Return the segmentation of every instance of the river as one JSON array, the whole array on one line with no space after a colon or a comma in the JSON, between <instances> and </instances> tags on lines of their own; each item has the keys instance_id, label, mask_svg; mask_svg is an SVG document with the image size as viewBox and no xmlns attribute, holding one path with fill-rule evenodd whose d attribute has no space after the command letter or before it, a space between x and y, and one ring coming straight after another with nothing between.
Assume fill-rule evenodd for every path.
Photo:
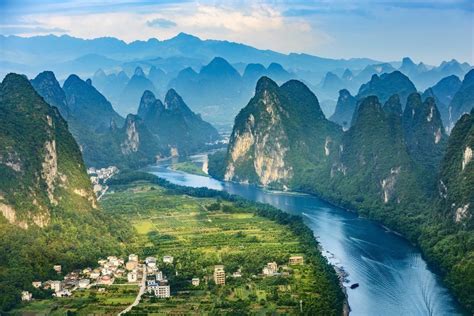
<instances>
[{"instance_id":1,"label":"river","mask_svg":"<svg viewBox=\"0 0 474 316\"><path fill-rule=\"evenodd\" d=\"M147 168L146 170L175 184L194 187L207 187L211 189L222 190L251 200L270 204L289 213L302 215L306 224L312 229L323 249L323 254L331 263L347 272L347 282L343 283L347 287L348 299L352 315L462 315L461 310L451 294L442 284L439 277L429 270L419 250L402 237L384 228L375 222L359 217L356 214L334 206L314 196L288 192L269 191L255 186L228 182L223 182L207 177L172 170L168 167L177 160L168 160ZM206 156L198 155L191 157L194 162L202 162ZM348 288L352 283L360 283L359 287L355 289Z\"/></svg>"}]
</instances>

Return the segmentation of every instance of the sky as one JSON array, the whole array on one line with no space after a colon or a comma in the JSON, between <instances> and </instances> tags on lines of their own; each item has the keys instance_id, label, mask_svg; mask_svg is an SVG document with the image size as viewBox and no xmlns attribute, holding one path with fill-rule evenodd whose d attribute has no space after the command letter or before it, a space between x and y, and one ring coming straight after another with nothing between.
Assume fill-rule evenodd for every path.
<instances>
[{"instance_id":1,"label":"sky","mask_svg":"<svg viewBox=\"0 0 474 316\"><path fill-rule=\"evenodd\" d=\"M342 0L329 1L295 0L230 1L128 0L57 1L47 0L0 0L0 34L26 36L53 34L59 35L64 34L84 38L111 36L130 42L136 40L145 40L153 37L163 40L184 32L206 39L227 40L246 44L263 49L270 49L284 53L295 52L333 58L367 57L383 61L396 61L407 55L415 61L437 65L443 60L455 59L474 64L474 0L362 0L358 1Z\"/></svg>"}]
</instances>

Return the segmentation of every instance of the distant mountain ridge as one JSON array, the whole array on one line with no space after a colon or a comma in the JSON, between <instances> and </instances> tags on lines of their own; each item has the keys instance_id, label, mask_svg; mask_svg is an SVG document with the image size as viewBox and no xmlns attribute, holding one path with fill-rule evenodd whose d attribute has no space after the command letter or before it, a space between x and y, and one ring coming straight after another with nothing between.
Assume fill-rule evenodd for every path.
<instances>
[{"instance_id":1,"label":"distant mountain ridge","mask_svg":"<svg viewBox=\"0 0 474 316\"><path fill-rule=\"evenodd\" d=\"M160 121L158 131L153 132L139 116L128 114L126 120L116 112L111 104L94 86L90 79L84 81L76 75L70 75L61 89L52 72L42 72L32 82L40 95L46 100L52 103L64 102L68 113L67 119L70 130L79 144L87 166L102 167L113 165L121 167L136 167L155 162L159 158L177 154L188 154L205 148L220 139L219 134L209 123L205 122L185 105L178 104L176 110L163 112L173 112L172 116ZM144 79L144 74L141 68L136 68L136 76ZM184 134L191 135L185 140L176 140L177 136ZM178 126L172 126L176 120L186 122ZM184 106L187 110L183 111Z\"/></svg>"}]
</instances>

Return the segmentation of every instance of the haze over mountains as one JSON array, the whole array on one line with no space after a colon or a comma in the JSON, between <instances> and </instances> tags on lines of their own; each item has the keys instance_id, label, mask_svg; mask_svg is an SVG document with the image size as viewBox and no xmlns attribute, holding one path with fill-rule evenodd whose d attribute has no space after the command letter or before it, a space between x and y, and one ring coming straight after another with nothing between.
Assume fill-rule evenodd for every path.
<instances>
[{"instance_id":1,"label":"haze over mountains","mask_svg":"<svg viewBox=\"0 0 474 316\"><path fill-rule=\"evenodd\" d=\"M384 62L363 58L356 58L347 60L324 58L303 54L283 54L268 50L260 50L247 45L217 40L203 40L188 34L180 33L176 37L162 41L155 39L126 43L115 38L101 38L85 40L64 35L59 37L51 35L26 38L15 36L0 36L2 76L9 72L24 73L31 77L46 69L52 70L62 82L69 74L74 73L84 78L92 78L95 86L113 105L117 112L124 116L132 112L144 91L149 90L162 99L169 88L173 88L186 100L193 111L201 113L203 117L212 123L230 125L234 116L252 95L255 84L259 77L266 75L280 84L290 79L298 79L304 82L317 94L327 117L334 113L339 90L346 89L354 96L361 85L369 81L374 74L380 75L398 70L409 77L418 90L424 91L445 77L454 75L461 79L472 66L452 60L435 67L421 63L415 64L409 57L397 62Z\"/></svg>"},{"instance_id":2,"label":"haze over mountains","mask_svg":"<svg viewBox=\"0 0 474 316\"><path fill-rule=\"evenodd\" d=\"M45 101L59 109L68 122L70 131L80 145L83 156L88 166L102 167L113 165L124 167L135 167L153 162L162 157L185 155L210 147L221 139L219 134L210 124L203 121L200 117L190 110L178 94L173 90L169 90L166 97L164 106L156 99L151 91L145 90L131 112L136 112L137 107L139 116L129 113L125 119L115 111L111 104L93 85L90 79L84 81L76 75L70 75L61 88L53 72L45 71L36 76L31 82L37 93L43 97Z\"/></svg>"},{"instance_id":3,"label":"haze over mountains","mask_svg":"<svg viewBox=\"0 0 474 316\"><path fill-rule=\"evenodd\" d=\"M162 42L156 39L126 43L114 38L86 40L65 36L48 36L25 38L0 35L2 71L24 73L33 80L17 74L7 74L1 85L0 106L0 171L4 179L0 187L0 207L5 218L0 224L13 228L46 227L55 222L62 224L71 216L73 224L81 220L74 212L68 212L73 204L90 222L96 203L84 168L117 166L121 169L137 169L163 158L189 155L224 146L223 138L214 125L225 131L232 130L227 149L210 156L209 173L215 178L316 194L342 207L353 209L398 231L420 247L430 263L440 270L444 280L468 309L474 309L473 230L474 221L473 144L474 71L470 65L453 60L432 66L406 58L398 62L387 62L365 59L338 60L301 54L283 54L226 41L204 40L184 33ZM88 232L95 232L104 222L98 214L99 220L86 225Z\"/></svg>"}]
</instances>

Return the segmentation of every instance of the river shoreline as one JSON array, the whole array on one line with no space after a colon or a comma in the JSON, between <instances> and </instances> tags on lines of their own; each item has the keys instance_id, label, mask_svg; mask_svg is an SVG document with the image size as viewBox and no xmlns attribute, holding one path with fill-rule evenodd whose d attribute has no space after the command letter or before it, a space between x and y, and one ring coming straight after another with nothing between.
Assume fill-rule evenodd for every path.
<instances>
[{"instance_id":1,"label":"river shoreline","mask_svg":"<svg viewBox=\"0 0 474 316\"><path fill-rule=\"evenodd\" d=\"M462 315L462 311L446 289L436 274L429 270L419 248L400 234L389 229L379 222L359 215L356 211L338 206L316 195L304 192L292 191L275 191L253 185L230 182L222 182L218 180L174 171L166 168L165 162L151 168L150 172L177 184L197 187L201 186L223 191L256 201L270 204L287 212L300 215L309 207L307 222L323 249L327 249L337 256L337 265L350 273L353 282L362 284L360 288L349 291L342 281L340 283L346 297L347 306L346 313L350 310L350 315L362 315L382 313L386 315L399 315L402 311L406 315L419 315L429 310L438 312L437 314ZM359 247L368 248L359 255ZM192 158L197 162L202 158L198 155ZM387 288L384 284L387 280L392 288ZM321 210L314 213L314 207ZM398 298L393 302L392 296ZM348 234L345 238L341 233Z\"/></svg>"}]
</instances>

